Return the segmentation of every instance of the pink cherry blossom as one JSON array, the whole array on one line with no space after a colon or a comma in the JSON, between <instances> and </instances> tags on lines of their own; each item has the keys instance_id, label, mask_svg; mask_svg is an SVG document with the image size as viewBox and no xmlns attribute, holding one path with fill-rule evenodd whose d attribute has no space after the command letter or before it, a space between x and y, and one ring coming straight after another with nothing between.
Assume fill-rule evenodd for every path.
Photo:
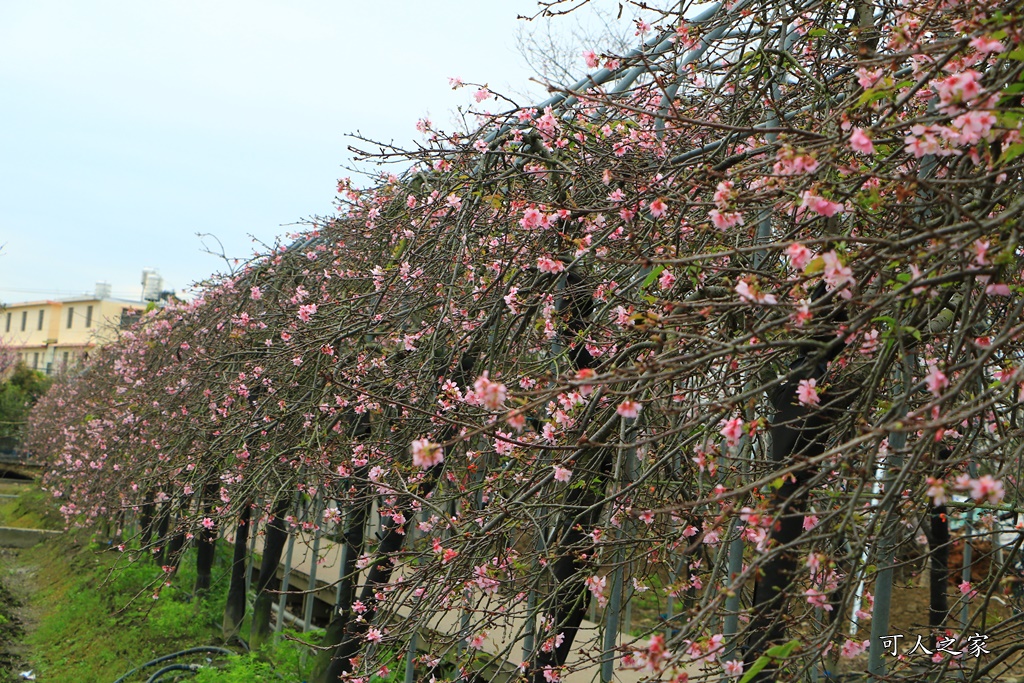
<instances>
[{"instance_id":1,"label":"pink cherry blossom","mask_svg":"<svg viewBox=\"0 0 1024 683\"><path fill-rule=\"evenodd\" d=\"M845 210L843 204L828 200L815 194L811 190L806 190L801 195L801 202L798 208L798 213L803 213L799 209L809 209L820 216L831 217Z\"/></svg>"},{"instance_id":2,"label":"pink cherry blossom","mask_svg":"<svg viewBox=\"0 0 1024 683\"><path fill-rule=\"evenodd\" d=\"M814 258L814 253L804 245L799 243L794 243L789 246L786 251L788 257L793 267L798 270L804 270L809 262Z\"/></svg>"},{"instance_id":3,"label":"pink cherry blossom","mask_svg":"<svg viewBox=\"0 0 1024 683\"><path fill-rule=\"evenodd\" d=\"M830 290L836 290L853 283L852 271L849 267L844 265L838 254L833 250L822 254L824 265L823 278ZM851 297L848 291L843 294L844 298Z\"/></svg>"},{"instance_id":4,"label":"pink cherry blossom","mask_svg":"<svg viewBox=\"0 0 1024 683\"><path fill-rule=\"evenodd\" d=\"M729 208L732 201L735 197L735 193L733 189L734 185L733 181L723 181L717 184L716 190L713 196L713 200L717 208L724 211Z\"/></svg>"},{"instance_id":5,"label":"pink cherry blossom","mask_svg":"<svg viewBox=\"0 0 1024 683\"><path fill-rule=\"evenodd\" d=\"M804 405L818 405L821 401L816 389L816 380L812 378L800 380L798 384L797 395L799 402Z\"/></svg>"},{"instance_id":6,"label":"pink cherry blossom","mask_svg":"<svg viewBox=\"0 0 1024 683\"><path fill-rule=\"evenodd\" d=\"M565 270L565 264L558 260L553 259L549 257L539 257L537 260L537 268L542 272L555 274Z\"/></svg>"},{"instance_id":7,"label":"pink cherry blossom","mask_svg":"<svg viewBox=\"0 0 1024 683\"><path fill-rule=\"evenodd\" d=\"M585 584L588 590L589 590L600 607L604 607L607 602L607 596L605 595L606 583L606 577L602 576L593 575L585 578Z\"/></svg>"},{"instance_id":8,"label":"pink cherry blossom","mask_svg":"<svg viewBox=\"0 0 1024 683\"><path fill-rule=\"evenodd\" d=\"M621 402L617 407L617 414L626 418L636 418L641 410L642 406L638 402L628 399Z\"/></svg>"},{"instance_id":9,"label":"pink cherry blossom","mask_svg":"<svg viewBox=\"0 0 1024 683\"><path fill-rule=\"evenodd\" d=\"M544 213L535 207L530 207L525 210L522 218L520 221L520 225L525 229L535 229L544 226Z\"/></svg>"},{"instance_id":10,"label":"pink cherry blossom","mask_svg":"<svg viewBox=\"0 0 1024 683\"><path fill-rule=\"evenodd\" d=\"M507 397L507 390L505 385L501 383L491 381L486 371L474 382L474 390L476 397L484 407L490 410L497 410L501 409L505 402Z\"/></svg>"},{"instance_id":11,"label":"pink cherry blossom","mask_svg":"<svg viewBox=\"0 0 1024 683\"><path fill-rule=\"evenodd\" d=\"M650 203L649 207L649 211L652 216L656 218L659 218L665 215L668 207L665 201L661 198L657 198Z\"/></svg>"},{"instance_id":12,"label":"pink cherry blossom","mask_svg":"<svg viewBox=\"0 0 1024 683\"><path fill-rule=\"evenodd\" d=\"M841 649L840 654L843 658L850 659L854 658L866 651L870 645L870 640L865 640L859 643L850 639L846 639Z\"/></svg>"},{"instance_id":13,"label":"pink cherry blossom","mask_svg":"<svg viewBox=\"0 0 1024 683\"><path fill-rule=\"evenodd\" d=\"M726 438L727 445L731 447L738 445L740 439L744 433L743 429L744 423L742 419L738 418L732 418L726 422L719 433Z\"/></svg>"},{"instance_id":14,"label":"pink cherry blossom","mask_svg":"<svg viewBox=\"0 0 1024 683\"><path fill-rule=\"evenodd\" d=\"M558 465L553 465L554 473L553 478L557 481L564 483L568 483L572 476L572 470Z\"/></svg>"},{"instance_id":15,"label":"pink cherry blossom","mask_svg":"<svg viewBox=\"0 0 1024 683\"><path fill-rule=\"evenodd\" d=\"M979 53L985 55L1004 52L1006 49L1005 45L997 39L986 36L978 36L970 41L969 45L975 49Z\"/></svg>"},{"instance_id":16,"label":"pink cherry blossom","mask_svg":"<svg viewBox=\"0 0 1024 683\"><path fill-rule=\"evenodd\" d=\"M883 72L881 69L873 70L869 70L864 67L857 68L858 85L859 84L861 88L867 89L875 85L882 76Z\"/></svg>"},{"instance_id":17,"label":"pink cherry blossom","mask_svg":"<svg viewBox=\"0 0 1024 683\"><path fill-rule=\"evenodd\" d=\"M594 68L598 67L599 63L599 58L597 54L594 50L587 50L583 52L583 56L587 67L590 68Z\"/></svg>"},{"instance_id":18,"label":"pink cherry blossom","mask_svg":"<svg viewBox=\"0 0 1024 683\"><path fill-rule=\"evenodd\" d=\"M936 364L933 363L929 365L929 371L925 378L926 387L934 396L938 397L942 392L949 385L949 381L947 377L943 372L939 370Z\"/></svg>"},{"instance_id":19,"label":"pink cherry blossom","mask_svg":"<svg viewBox=\"0 0 1024 683\"><path fill-rule=\"evenodd\" d=\"M298 318L304 322L309 322L312 317L317 311L317 304L301 305L298 310Z\"/></svg>"},{"instance_id":20,"label":"pink cherry blossom","mask_svg":"<svg viewBox=\"0 0 1024 683\"><path fill-rule=\"evenodd\" d=\"M974 70L966 70L961 72L952 74L946 78L934 82L934 88L939 97L941 108L946 111L950 111L958 105L969 103L981 93L981 74Z\"/></svg>"},{"instance_id":21,"label":"pink cherry blossom","mask_svg":"<svg viewBox=\"0 0 1024 683\"><path fill-rule=\"evenodd\" d=\"M708 212L708 216L715 227L723 231L736 226L744 224L744 218L742 213L738 212L722 212L717 209L713 209Z\"/></svg>"},{"instance_id":22,"label":"pink cherry blossom","mask_svg":"<svg viewBox=\"0 0 1024 683\"><path fill-rule=\"evenodd\" d=\"M813 588L805 590L804 594L807 602L813 606L818 607L828 612L833 610L833 606L827 602L827 594Z\"/></svg>"},{"instance_id":23,"label":"pink cherry blossom","mask_svg":"<svg viewBox=\"0 0 1024 683\"><path fill-rule=\"evenodd\" d=\"M977 479L971 479L969 485L971 498L976 501L980 501L984 500L991 504L997 504L1002 501L1005 495L1005 491L1002 482L995 479L990 475L984 475Z\"/></svg>"},{"instance_id":24,"label":"pink cherry blossom","mask_svg":"<svg viewBox=\"0 0 1024 683\"><path fill-rule=\"evenodd\" d=\"M873 154L875 150L873 143L866 133L860 128L854 128L851 133L850 140L850 146L855 152L866 155Z\"/></svg>"},{"instance_id":25,"label":"pink cherry blossom","mask_svg":"<svg viewBox=\"0 0 1024 683\"><path fill-rule=\"evenodd\" d=\"M413 441L411 447L413 464L418 467L425 469L432 467L444 461L444 455L442 447L438 444L424 438Z\"/></svg>"},{"instance_id":26,"label":"pink cherry blossom","mask_svg":"<svg viewBox=\"0 0 1024 683\"><path fill-rule=\"evenodd\" d=\"M752 303L767 305L775 305L778 303L776 297L772 294L761 291L759 287L755 285L753 286L745 280L741 280L734 288L742 301Z\"/></svg>"},{"instance_id":27,"label":"pink cherry blossom","mask_svg":"<svg viewBox=\"0 0 1024 683\"><path fill-rule=\"evenodd\" d=\"M724 673L731 678L738 678L742 676L744 671L744 663L739 660L730 660L722 663Z\"/></svg>"}]
</instances>

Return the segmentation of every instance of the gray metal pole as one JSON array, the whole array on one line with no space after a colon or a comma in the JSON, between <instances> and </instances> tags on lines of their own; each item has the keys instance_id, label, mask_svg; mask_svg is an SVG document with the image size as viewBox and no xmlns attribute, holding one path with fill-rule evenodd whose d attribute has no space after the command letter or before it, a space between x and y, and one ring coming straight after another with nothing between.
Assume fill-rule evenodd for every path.
<instances>
[{"instance_id":1,"label":"gray metal pole","mask_svg":"<svg viewBox=\"0 0 1024 683\"><path fill-rule=\"evenodd\" d=\"M310 631L313 608L316 597L317 581L317 571L322 531L321 527L322 499L319 492L313 502L313 522L316 526L312 551L312 559L309 574L307 592L304 597L304 608L303 631Z\"/></svg>"},{"instance_id":2,"label":"gray metal pole","mask_svg":"<svg viewBox=\"0 0 1024 683\"><path fill-rule=\"evenodd\" d=\"M260 511L261 507L257 499L255 509L250 516L249 543L248 554L246 560L246 567L245 582L246 596L248 596L251 590L253 565L255 560L255 550L257 539L257 532L259 527Z\"/></svg>"},{"instance_id":3,"label":"gray metal pole","mask_svg":"<svg viewBox=\"0 0 1024 683\"><path fill-rule=\"evenodd\" d=\"M970 509L965 516L964 535L963 566L961 577L964 582L971 583L971 572L973 549L970 543L972 532L975 510ZM962 629L966 630L969 621L970 613L970 594L963 595L963 605L961 609L960 620ZM971 478L976 478L978 474L976 463L971 461L968 466L968 471Z\"/></svg>"},{"instance_id":4,"label":"gray metal pole","mask_svg":"<svg viewBox=\"0 0 1024 683\"><path fill-rule=\"evenodd\" d=\"M292 566L295 538L296 534L290 528L288 531L289 535L284 566L282 581L280 590L281 592L278 604L278 618L275 625L275 632L280 633L283 628L284 618L287 602L287 592L289 588L290 575ZM300 504L297 501L295 510L297 514L298 510Z\"/></svg>"},{"instance_id":5,"label":"gray metal pole","mask_svg":"<svg viewBox=\"0 0 1024 683\"><path fill-rule=\"evenodd\" d=\"M415 669L414 662L418 645L417 638L417 631L414 629L409 640L408 651L405 664L404 683L416 683L415 678Z\"/></svg>"},{"instance_id":6,"label":"gray metal pole","mask_svg":"<svg viewBox=\"0 0 1024 683\"><path fill-rule=\"evenodd\" d=\"M601 665L601 683L612 683L614 676L614 665L620 625L623 590L624 565L625 561L623 548L619 545L614 554L614 569L612 573L612 582L608 605L605 611L603 646ZM617 479L621 490L632 479L635 456L635 448L627 448L623 454ZM632 424L634 419L622 418L620 426L620 442L624 444L632 441L633 435ZM628 535L628 521L623 520L623 535ZM621 535L617 533L613 536L617 540Z\"/></svg>"},{"instance_id":7,"label":"gray metal pole","mask_svg":"<svg viewBox=\"0 0 1024 683\"><path fill-rule=\"evenodd\" d=\"M893 563L895 544L895 525L888 525L890 516L898 501L899 497L894 490L904 458L898 453L906 446L906 432L893 432L888 437L890 451L884 480L885 496L877 513L876 523L879 528L880 537L876 564L880 567L876 576L869 655L869 673L875 676L881 677L886 675L882 637L889 634L893 576ZM905 363L900 369L901 391L908 392L910 381L905 368L912 366L917 356L909 353ZM900 398L901 406L906 404L906 395Z\"/></svg>"},{"instance_id":8,"label":"gray metal pole","mask_svg":"<svg viewBox=\"0 0 1024 683\"><path fill-rule=\"evenodd\" d=\"M614 676L614 663L617 644L619 622L621 611L623 575L623 552L620 546L615 553L615 568L612 575L612 581L611 592L607 608L605 612L603 646L601 668L601 683L612 683Z\"/></svg>"}]
</instances>

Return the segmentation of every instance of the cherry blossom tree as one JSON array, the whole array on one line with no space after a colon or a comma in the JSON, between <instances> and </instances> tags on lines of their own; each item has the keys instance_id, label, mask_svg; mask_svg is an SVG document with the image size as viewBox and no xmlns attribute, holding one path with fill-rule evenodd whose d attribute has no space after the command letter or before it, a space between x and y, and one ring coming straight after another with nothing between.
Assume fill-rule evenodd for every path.
<instances>
[{"instance_id":1,"label":"cherry blossom tree","mask_svg":"<svg viewBox=\"0 0 1024 683\"><path fill-rule=\"evenodd\" d=\"M591 665L642 669L651 680L797 680L859 656L869 645L856 629L871 618L871 673L909 666L879 654L899 550L919 536L939 578L950 538L944 519L961 514L977 535L994 534L1000 513L1020 514L1022 338L1020 115L1024 79L1019 2L779 3L751 0L707 9L636 7L635 29L644 46L624 55L587 49L580 63L598 70L537 106L481 117L474 132L446 133L421 120L422 143L415 151L368 144L368 155L409 169L362 187L339 182L338 211L209 285L198 299L153 314L49 393L32 416L30 446L52 464L46 482L72 524L96 525L116 512L128 522L159 504L171 521L124 544L125 555L167 547L174 538L208 543L215 528L262 527L270 547L289 535L344 528L340 601L323 643L315 680L367 680L396 651L428 675L509 665L528 680L552 682ZM986 629L991 659L919 659L932 678L953 666L994 678L1022 662L1012 618L991 599L1019 556L1020 541L1000 555L987 585L967 588L950 608L944 588L933 584L931 637L954 633L952 644ZM654 594L660 612L617 640L622 604ZM269 585L259 585L253 640L266 637ZM472 85L468 97L484 109L496 95ZM324 500L324 511L301 519L288 513ZM596 641L580 628L591 614L602 628ZM425 629L432 634L425 654L409 645ZM454 631L438 623L446 612L458 615Z\"/></svg>"}]
</instances>

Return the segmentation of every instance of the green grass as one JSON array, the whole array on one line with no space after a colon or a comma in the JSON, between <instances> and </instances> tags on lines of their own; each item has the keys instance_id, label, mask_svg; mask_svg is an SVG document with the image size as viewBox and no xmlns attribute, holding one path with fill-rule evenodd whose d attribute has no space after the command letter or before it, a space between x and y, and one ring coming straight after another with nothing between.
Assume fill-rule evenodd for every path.
<instances>
[{"instance_id":1,"label":"green grass","mask_svg":"<svg viewBox=\"0 0 1024 683\"><path fill-rule=\"evenodd\" d=\"M219 618L223 608L223 591L214 591L208 599L194 601L188 591L194 578L188 565L190 557L186 556L180 574L171 586L163 586L157 600L152 597L163 575L162 571L147 559L111 572L115 559L113 554L98 552L98 547L73 543L73 539L64 537L32 548L27 558L39 566L41 589L33 599L42 616L36 627L26 639L40 680L109 683L127 671L154 658L188 647L215 643L220 635Z\"/></svg>"},{"instance_id":2,"label":"green grass","mask_svg":"<svg viewBox=\"0 0 1024 683\"><path fill-rule=\"evenodd\" d=\"M221 626L229 576L230 549L223 542L217 546L211 589L205 598L193 597L195 551L187 551L171 585L164 585L165 574L151 559L142 556L129 563L128 555L109 550L109 545L90 542L85 532L63 534L19 553L16 564L33 572L36 591L30 598L37 622L24 638L29 660L39 680L73 683L110 683L131 670L161 656L198 646L223 646ZM303 681L314 661L306 645L284 638L257 654L233 657L213 656L212 668L202 670L193 680L205 683L225 683L237 681ZM53 526L45 494L29 490L17 501L4 501L5 519L36 520L38 526ZM144 681L162 665L146 668L127 680L133 683ZM208 663L203 655L192 655L170 663ZM319 640L318 632L291 634L293 638ZM249 623L246 618L241 632L247 635ZM240 651L237 644L228 648Z\"/></svg>"},{"instance_id":3,"label":"green grass","mask_svg":"<svg viewBox=\"0 0 1024 683\"><path fill-rule=\"evenodd\" d=\"M67 683L112 683L124 674L159 657L197 646L225 647L240 652L238 644L224 645L221 628L228 584L231 548L225 543L218 544L209 593L199 599L190 594L195 580L195 550L187 551L171 584L164 585L165 574L150 557L139 556L130 562L131 551L121 554L108 544L92 542L87 532L61 534L31 549L19 551L11 571L30 570L37 591L29 599L37 621L24 638L28 658L39 680ZM181 679L205 683L296 683L307 680L316 656L307 643L318 644L323 631L303 633L286 629L283 636L256 653L233 656L195 654L146 668L126 679L127 683L141 683L161 667L172 663L204 665L196 675ZM5 519L35 522L38 527L53 527L60 516L53 516L52 500L34 488L0 507ZM374 677L371 683L391 683L400 679L404 666L393 659L388 663L393 673L386 679ZM249 631L250 604L241 631L244 637ZM0 578L9 568L0 566ZM4 678L0 662L0 681Z\"/></svg>"},{"instance_id":4,"label":"green grass","mask_svg":"<svg viewBox=\"0 0 1024 683\"><path fill-rule=\"evenodd\" d=\"M63 527L63 519L52 503L52 498L33 485L20 485L9 492L19 495L15 499L0 498L0 526L40 529L59 529Z\"/></svg>"}]
</instances>

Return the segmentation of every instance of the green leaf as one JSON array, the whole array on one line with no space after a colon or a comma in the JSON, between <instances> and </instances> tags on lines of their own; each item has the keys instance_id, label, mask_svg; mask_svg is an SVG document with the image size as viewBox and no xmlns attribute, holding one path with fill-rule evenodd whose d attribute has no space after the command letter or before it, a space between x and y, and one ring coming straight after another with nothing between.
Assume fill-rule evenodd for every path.
<instances>
[{"instance_id":1,"label":"green leaf","mask_svg":"<svg viewBox=\"0 0 1024 683\"><path fill-rule=\"evenodd\" d=\"M773 660L783 659L789 656L792 652L799 644L799 640L792 640L787 643L773 647L767 650L765 655L758 658L751 667L740 680L739 683L748 683Z\"/></svg>"},{"instance_id":2,"label":"green leaf","mask_svg":"<svg viewBox=\"0 0 1024 683\"><path fill-rule=\"evenodd\" d=\"M810 275L814 275L824 271L824 260L820 257L816 257L807 264L804 269L805 274Z\"/></svg>"},{"instance_id":3,"label":"green leaf","mask_svg":"<svg viewBox=\"0 0 1024 683\"><path fill-rule=\"evenodd\" d=\"M998 164L1003 164L1008 163L1024 153L1024 143L1014 143L1004 150L999 160Z\"/></svg>"},{"instance_id":4,"label":"green leaf","mask_svg":"<svg viewBox=\"0 0 1024 683\"><path fill-rule=\"evenodd\" d=\"M860 97L858 101L858 106L862 106L872 102L886 97L887 91L873 88L868 88Z\"/></svg>"},{"instance_id":5,"label":"green leaf","mask_svg":"<svg viewBox=\"0 0 1024 683\"><path fill-rule=\"evenodd\" d=\"M1024 61L1024 47L1020 47L1007 54L1004 58L1017 61Z\"/></svg>"},{"instance_id":6,"label":"green leaf","mask_svg":"<svg viewBox=\"0 0 1024 683\"><path fill-rule=\"evenodd\" d=\"M902 332L909 334L914 337L917 341L921 341L922 337L920 330L914 327L910 326L903 326L901 329Z\"/></svg>"},{"instance_id":7,"label":"green leaf","mask_svg":"<svg viewBox=\"0 0 1024 683\"><path fill-rule=\"evenodd\" d=\"M650 272L641 285L640 289L645 289L649 287L660 275L665 269L665 265L658 265Z\"/></svg>"},{"instance_id":8,"label":"green leaf","mask_svg":"<svg viewBox=\"0 0 1024 683\"><path fill-rule=\"evenodd\" d=\"M771 660L768 656L762 655L753 663L751 667L740 680L739 683L748 683L762 670L768 665Z\"/></svg>"},{"instance_id":9,"label":"green leaf","mask_svg":"<svg viewBox=\"0 0 1024 683\"><path fill-rule=\"evenodd\" d=\"M807 34L813 37L824 37L828 35L827 29L822 28L813 28Z\"/></svg>"},{"instance_id":10,"label":"green leaf","mask_svg":"<svg viewBox=\"0 0 1024 683\"><path fill-rule=\"evenodd\" d=\"M766 651L766 655L772 657L781 659L789 656L795 648L799 645L799 641L795 639L784 644L773 647Z\"/></svg>"}]
</instances>

